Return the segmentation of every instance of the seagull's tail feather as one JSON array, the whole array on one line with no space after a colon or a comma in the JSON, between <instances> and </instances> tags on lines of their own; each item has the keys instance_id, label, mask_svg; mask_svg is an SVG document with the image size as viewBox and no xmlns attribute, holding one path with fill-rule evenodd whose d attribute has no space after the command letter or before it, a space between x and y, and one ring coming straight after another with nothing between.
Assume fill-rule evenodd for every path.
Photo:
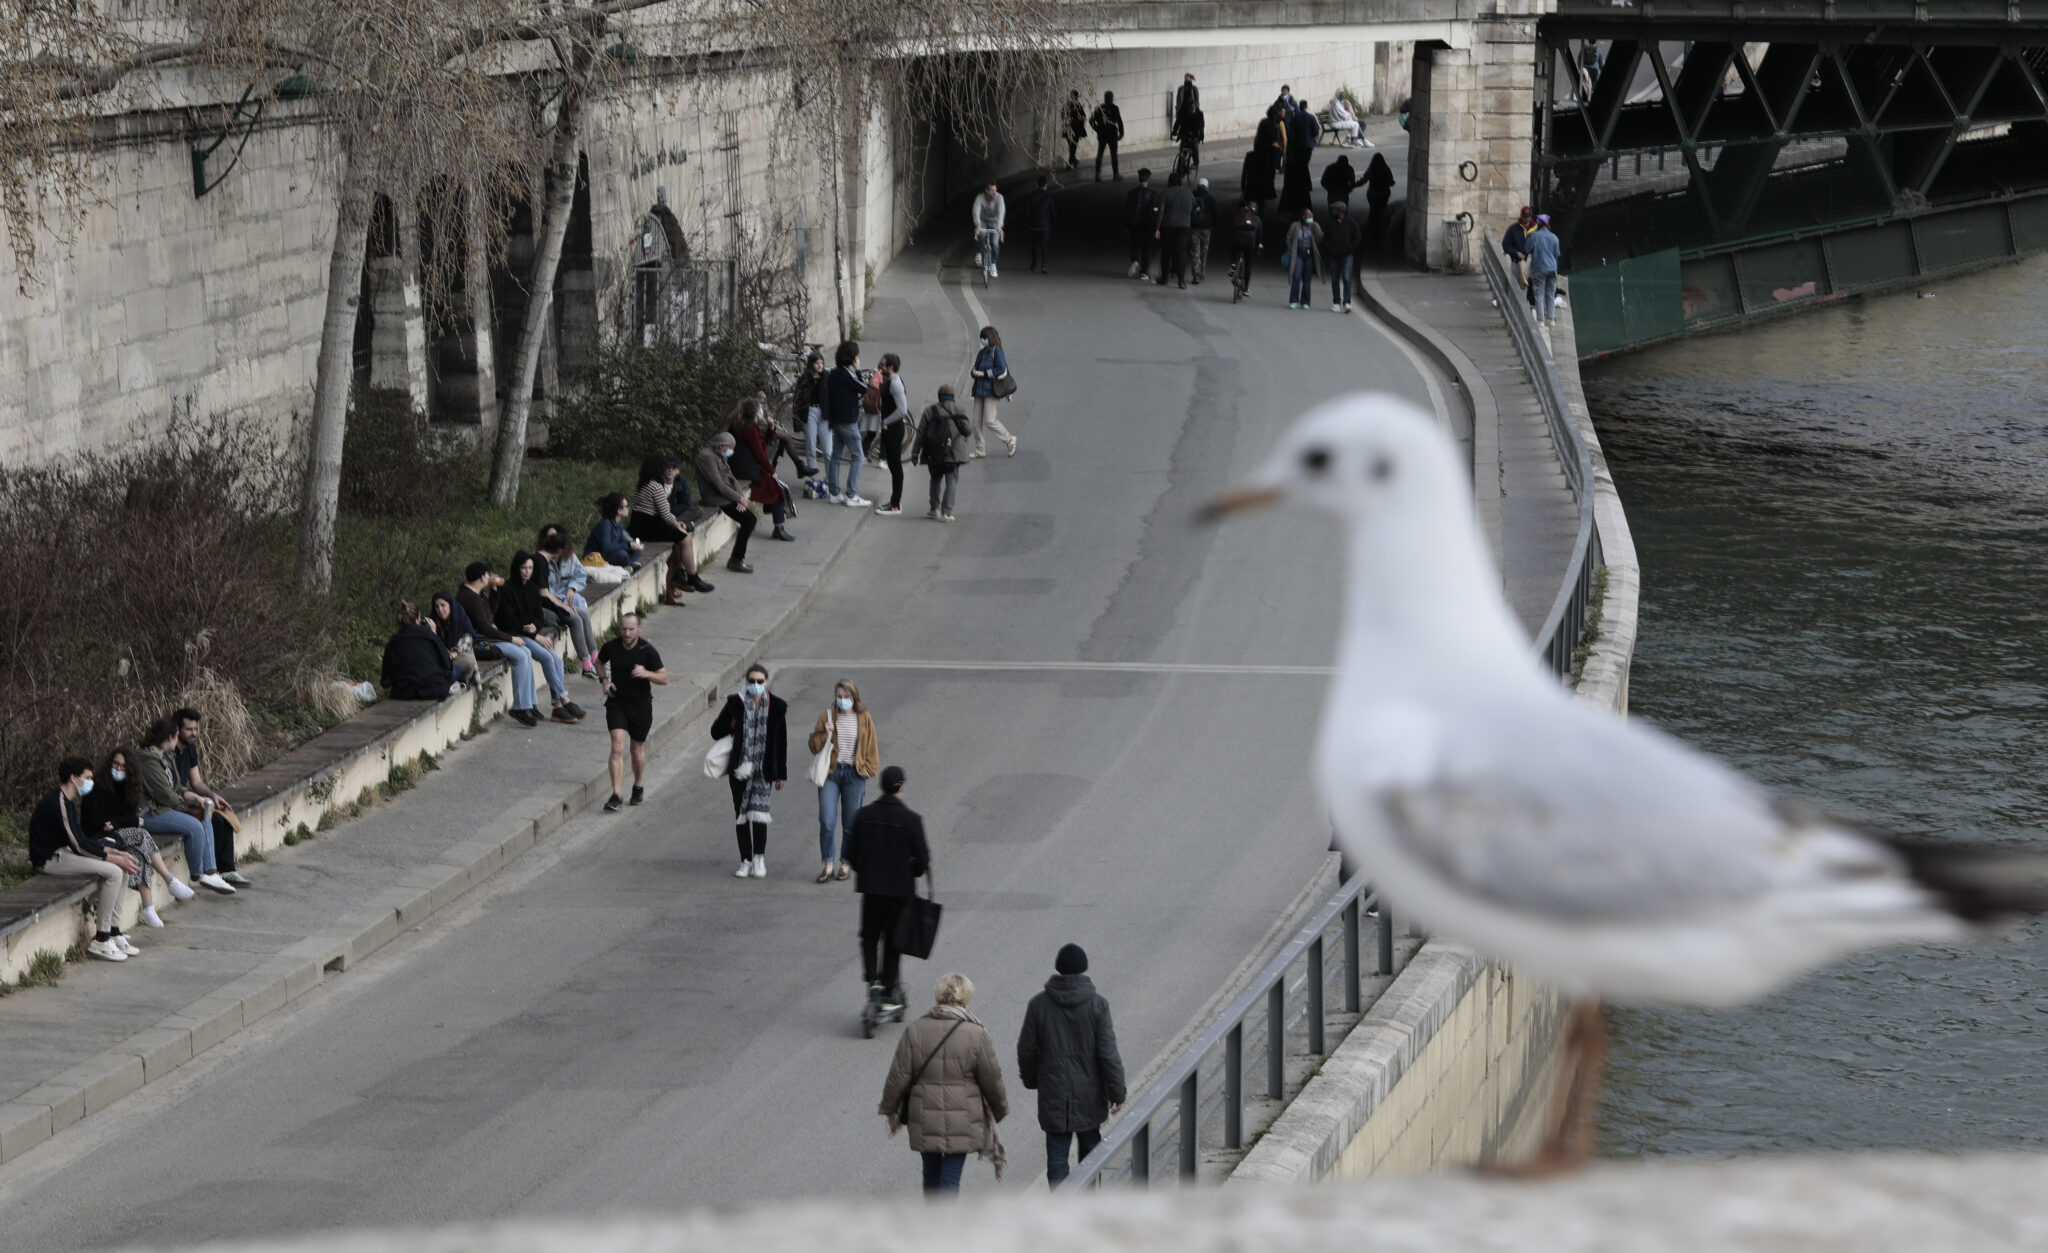
<instances>
[{"instance_id":1,"label":"seagull's tail feather","mask_svg":"<svg viewBox=\"0 0 2048 1253\"><path fill-rule=\"evenodd\" d=\"M2015 915L2048 913L2048 855L1977 845L1954 845L1883 837L1883 843L1903 859L1913 880L1938 898L1949 911L1965 921L1985 924Z\"/></svg>"}]
</instances>

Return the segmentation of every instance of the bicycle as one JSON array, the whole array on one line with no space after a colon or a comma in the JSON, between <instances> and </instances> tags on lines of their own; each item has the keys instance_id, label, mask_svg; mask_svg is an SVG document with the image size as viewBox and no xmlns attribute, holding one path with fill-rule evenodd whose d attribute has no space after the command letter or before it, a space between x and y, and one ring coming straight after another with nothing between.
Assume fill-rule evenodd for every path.
<instances>
[{"instance_id":1,"label":"bicycle","mask_svg":"<svg viewBox=\"0 0 2048 1253\"><path fill-rule=\"evenodd\" d=\"M1230 275L1232 287L1232 304L1237 303L1248 296L1248 282L1255 251L1239 248L1233 260Z\"/></svg>"},{"instance_id":2,"label":"bicycle","mask_svg":"<svg viewBox=\"0 0 2048 1253\"><path fill-rule=\"evenodd\" d=\"M977 233L978 264L981 274L982 287L986 288L990 286L990 280L996 273L996 250L1001 236L995 228L983 227Z\"/></svg>"},{"instance_id":3,"label":"bicycle","mask_svg":"<svg viewBox=\"0 0 2048 1253\"><path fill-rule=\"evenodd\" d=\"M1194 142L1184 141L1179 147L1172 172L1172 178L1182 185L1186 185L1200 165L1198 145Z\"/></svg>"}]
</instances>

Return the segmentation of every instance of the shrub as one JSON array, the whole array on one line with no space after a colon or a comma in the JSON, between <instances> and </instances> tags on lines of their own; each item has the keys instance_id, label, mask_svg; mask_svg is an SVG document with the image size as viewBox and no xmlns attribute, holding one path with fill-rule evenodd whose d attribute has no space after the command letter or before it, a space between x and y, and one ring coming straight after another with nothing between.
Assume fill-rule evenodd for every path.
<instances>
[{"instance_id":1,"label":"shrub","mask_svg":"<svg viewBox=\"0 0 2048 1253\"><path fill-rule=\"evenodd\" d=\"M468 433L432 429L424 416L385 392L357 393L349 413L340 483L340 509L369 518L420 518L444 513L450 504L468 505L480 496L487 477L487 455L481 443Z\"/></svg>"},{"instance_id":2,"label":"shrub","mask_svg":"<svg viewBox=\"0 0 2048 1253\"><path fill-rule=\"evenodd\" d=\"M0 565L0 689L8 692L9 716L0 720L0 804L25 805L49 788L53 760L73 751L96 760L111 744L134 744L143 725L187 703L206 714L209 765L224 779L277 750L277 736L258 715L295 705L302 674L331 672L333 651L324 617L292 591L288 526L278 516L296 497L296 461L278 447L271 428L248 421L213 418L180 422L164 437L112 453L85 452L58 466L0 471L0 543L16 559Z\"/></svg>"},{"instance_id":3,"label":"shrub","mask_svg":"<svg viewBox=\"0 0 2048 1253\"><path fill-rule=\"evenodd\" d=\"M650 454L671 452L689 461L738 397L751 393L765 363L761 349L751 341L736 336L701 347L660 342L647 347L611 340L600 344L595 365L570 394L559 399L549 421L549 452L562 456L631 464Z\"/></svg>"}]
</instances>

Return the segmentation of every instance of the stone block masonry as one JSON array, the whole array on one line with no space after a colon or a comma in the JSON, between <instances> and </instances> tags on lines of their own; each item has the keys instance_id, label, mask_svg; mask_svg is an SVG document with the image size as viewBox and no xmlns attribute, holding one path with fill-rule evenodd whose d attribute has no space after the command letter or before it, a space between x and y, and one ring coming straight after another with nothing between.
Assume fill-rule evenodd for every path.
<instances>
[{"instance_id":1,"label":"stone block masonry","mask_svg":"<svg viewBox=\"0 0 2048 1253\"><path fill-rule=\"evenodd\" d=\"M1456 259L1444 224L1468 213L1474 235L1499 234L1530 195L1536 20L1551 7L1550 0L1497 0L1476 16L1470 47L1418 44L1412 65L1405 251L1410 261L1436 270Z\"/></svg>"}]
</instances>

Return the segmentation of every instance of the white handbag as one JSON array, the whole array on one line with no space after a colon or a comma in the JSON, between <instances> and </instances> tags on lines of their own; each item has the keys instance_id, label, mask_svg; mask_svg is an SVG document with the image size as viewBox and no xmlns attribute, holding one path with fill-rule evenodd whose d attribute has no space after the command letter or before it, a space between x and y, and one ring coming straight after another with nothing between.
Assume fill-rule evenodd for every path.
<instances>
[{"instance_id":1,"label":"white handbag","mask_svg":"<svg viewBox=\"0 0 2048 1253\"><path fill-rule=\"evenodd\" d=\"M808 776L814 787L823 789L831 773L835 753L834 736L831 722L828 718L828 728L824 744L814 757L810 767Z\"/></svg>"},{"instance_id":2,"label":"white handbag","mask_svg":"<svg viewBox=\"0 0 2048 1253\"><path fill-rule=\"evenodd\" d=\"M704 762L704 772L707 778L720 778L728 773L733 746L733 737L728 735L717 738L707 752Z\"/></svg>"}]
</instances>

